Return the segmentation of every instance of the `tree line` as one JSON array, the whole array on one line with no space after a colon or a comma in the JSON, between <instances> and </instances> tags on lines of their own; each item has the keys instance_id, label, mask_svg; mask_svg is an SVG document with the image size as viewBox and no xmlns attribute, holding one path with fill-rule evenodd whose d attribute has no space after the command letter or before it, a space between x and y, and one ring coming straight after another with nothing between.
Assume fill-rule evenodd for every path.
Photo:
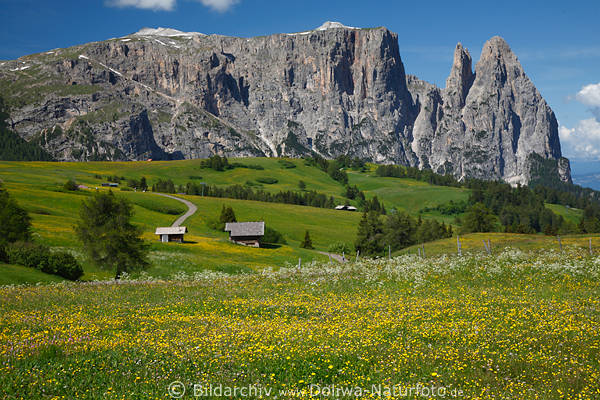
<instances>
[{"instance_id":1,"label":"tree line","mask_svg":"<svg viewBox=\"0 0 600 400\"><path fill-rule=\"evenodd\" d=\"M470 217L457 221L466 232L499 230L515 233L531 233L542 232L549 235L555 235L561 233L585 233L600 232L600 192L573 184L557 183L550 187L535 183L531 186L520 186L514 187L504 182L468 178L463 181L459 181L451 175L439 175L430 170L420 170L416 168L393 165L382 165L377 168L376 175L382 177L410 178L442 186L459 187L471 189L471 194L466 205L457 203L438 206L441 213L448 215L468 211ZM570 223L561 216L554 213L546 207L545 203L556 204L583 209L584 211L579 224Z\"/></svg>"},{"instance_id":2,"label":"tree line","mask_svg":"<svg viewBox=\"0 0 600 400\"><path fill-rule=\"evenodd\" d=\"M364 212L358 226L356 239L354 244L355 250L366 256L375 256L384 254L389 248L393 251L402 249L418 243L422 243L453 236L453 231L451 225L447 225L434 219L428 219L414 218L404 212L397 212L391 213L386 216L374 210Z\"/></svg>"}]
</instances>

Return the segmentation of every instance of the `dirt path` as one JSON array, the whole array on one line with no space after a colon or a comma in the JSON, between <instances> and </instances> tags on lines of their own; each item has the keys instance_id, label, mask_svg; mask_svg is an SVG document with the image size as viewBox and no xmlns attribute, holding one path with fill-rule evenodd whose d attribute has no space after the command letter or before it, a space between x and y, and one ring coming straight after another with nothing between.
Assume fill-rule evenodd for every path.
<instances>
[{"instance_id":1,"label":"dirt path","mask_svg":"<svg viewBox=\"0 0 600 400\"><path fill-rule=\"evenodd\" d=\"M343 263L348 261L348 260L343 258L342 256L338 254L320 251L317 252L326 256L329 256L336 261L340 263Z\"/></svg>"},{"instance_id":2,"label":"dirt path","mask_svg":"<svg viewBox=\"0 0 600 400\"><path fill-rule=\"evenodd\" d=\"M174 196L166 194L160 193L155 193L153 194L169 198L180 201L188 207L188 211L183 215L178 218L171 226L173 227L177 227L184 223L186 219L195 214L197 210L197 206L187 200Z\"/></svg>"}]
</instances>

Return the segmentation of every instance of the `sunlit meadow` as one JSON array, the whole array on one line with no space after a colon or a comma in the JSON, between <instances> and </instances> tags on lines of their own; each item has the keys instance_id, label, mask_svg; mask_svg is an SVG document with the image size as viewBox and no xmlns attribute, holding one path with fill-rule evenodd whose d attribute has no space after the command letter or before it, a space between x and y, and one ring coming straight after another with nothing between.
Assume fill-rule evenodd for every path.
<instances>
[{"instance_id":1,"label":"sunlit meadow","mask_svg":"<svg viewBox=\"0 0 600 400\"><path fill-rule=\"evenodd\" d=\"M417 385L441 387L466 399L600 399L600 258L588 256L582 248L568 248L562 253L551 251L528 253L513 249L494 256L472 255L420 259L413 255L344 264L315 264L232 276L213 271L179 275L169 282L147 277L120 282L63 283L29 287L3 287L0 291L0 394L8 399L166 399L168 385L180 380L188 390L183 398L193 398L192 385L256 385L273 390L272 398L310 398L316 387L357 387L365 390L361 398L377 398L372 385L411 387Z\"/></svg>"}]
</instances>

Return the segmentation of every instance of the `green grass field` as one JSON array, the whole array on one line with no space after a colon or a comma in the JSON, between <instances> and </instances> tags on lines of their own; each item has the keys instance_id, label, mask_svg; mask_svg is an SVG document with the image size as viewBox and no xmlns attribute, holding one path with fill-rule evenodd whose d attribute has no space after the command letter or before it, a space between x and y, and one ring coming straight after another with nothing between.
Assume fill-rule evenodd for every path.
<instances>
[{"instance_id":1,"label":"green grass field","mask_svg":"<svg viewBox=\"0 0 600 400\"><path fill-rule=\"evenodd\" d=\"M491 243L493 253L508 247L527 251L548 249L549 250L560 250L560 246L557 237L540 234L521 234L489 232L491 233L473 233L460 235L461 248L463 253L482 253L486 252L483 242L489 239ZM589 252L589 240L592 239L592 252L600 254L600 234L586 234L584 235L570 235L561 237L561 242L564 247L570 246L580 248L585 252ZM455 235L453 238L442 239L424 244L426 255L457 254L457 239ZM396 252L393 254L418 254L418 249L422 245L415 245Z\"/></svg>"},{"instance_id":2,"label":"green grass field","mask_svg":"<svg viewBox=\"0 0 600 400\"><path fill-rule=\"evenodd\" d=\"M134 222L142 227L145 239L151 242L151 267L147 272L154 276L167 277L177 273L191 274L208 269L227 272L256 271L267 267L278 268L287 263L297 264L300 258L304 262L327 259L320 251L326 251L332 243L343 242L353 246L360 213L282 204L191 196L183 196L198 206L198 212L184 224L190 229L184 244L159 244L153 233L157 226L169 226L185 208L180 202L151 194L115 189L115 193L128 199L135 205ZM201 167L201 160L189 160L165 162L92 162L85 163L21 162L0 162L0 178L10 193L33 217L34 239L55 248L63 248L73 252L83 264L85 272L84 280L112 278L112 273L99 269L87 261L74 234L73 228L77 221L80 203L90 196L98 186L101 191L107 176L117 175L130 179L146 178L149 185L160 179L172 179L176 185L192 182L221 186L251 182L254 186L262 178L275 178L277 183L252 187L274 192L282 190L300 190L297 183L303 179L308 189L333 196L342 205L344 187L318 168L306 164L304 160L294 159L249 158L229 160L251 166L258 165L265 169L237 168L220 172ZM423 207L433 207L451 200L459 201L468 199L469 189L435 186L415 180L375 176L373 165L369 165L366 172L348 170L349 185L357 185L369 198L376 196L383 201L388 210L395 208L416 216ZM217 218L223 205L233 206L239 221L263 220L271 227L282 233L288 244L259 249L246 248L229 243L226 233L211 230L208 221ZM551 244L553 239L538 235L513 235L491 234L495 246L507 245L526 248ZM454 238L426 245L433 254L455 251ZM568 209L563 206L548 204L549 209L576 223L582 210ZM62 186L69 178L90 188L75 192L63 191ZM310 232L315 250L306 250L299 247L306 230ZM481 250L479 235L465 236L465 249L469 248L472 237L473 248ZM436 218L452 224L455 217L429 212L422 215L426 218ZM284 168L291 162L295 168ZM5 278L8 283L18 281Z\"/></svg>"},{"instance_id":3,"label":"green grass field","mask_svg":"<svg viewBox=\"0 0 600 400\"><path fill-rule=\"evenodd\" d=\"M12 265L0 263L0 286L7 285L33 284L40 283L52 283L64 281L63 278L53 275L47 274L37 270L17 265Z\"/></svg>"},{"instance_id":4,"label":"green grass field","mask_svg":"<svg viewBox=\"0 0 600 400\"><path fill-rule=\"evenodd\" d=\"M151 261L153 265L147 272L152 275L164 277L177 273L193 273L207 269L232 272L258 270L268 267L277 268L286 263L297 264L299 257L304 262L327 259L317 251L326 251L331 244L341 242L353 245L360 214L319 208L193 196L182 196L198 205L199 211L185 223L191 233L186 236L187 244L159 244L153 234L156 226L169 226L176 217L173 213L185 211L185 207L175 200L144 193L115 189L115 193L132 201L136 207L134 222L142 227L145 238L152 243ZM81 202L90 196L96 188L104 190L101 186L107 176L118 175L130 180L145 177L150 185L160 179L171 179L177 185L193 182L221 186L251 182L254 186L262 178L274 178L278 183L252 187L274 192L282 190L299 190L298 183L301 179L307 184L306 190L314 190L336 198L339 203L345 202L342 196L344 187L317 168L305 164L304 160L285 160L294 164L296 168L286 168L278 159L250 158L229 161L252 165L259 165L265 169L237 168L220 172L201 167L201 160L190 160L167 162L98 162L78 163L0 162L0 178L11 194L32 215L35 239L52 247L65 248L75 253L84 266L84 280L111 278L111 273L100 270L85 260L73 231ZM415 215L421 207L437 205L450 200L466 199L468 190L432 186L409 179L381 178L374 176L373 169L364 173L349 171L350 184L357 184L369 198L376 195L387 207L401 209ZM239 221L263 220L270 226L283 234L289 244L261 249L250 249L229 243L225 233L212 230L206 223L211 219L217 218L223 204L233 206ZM75 192L63 191L62 186L70 178L90 189ZM310 231L315 251L299 248L306 230Z\"/></svg>"}]
</instances>

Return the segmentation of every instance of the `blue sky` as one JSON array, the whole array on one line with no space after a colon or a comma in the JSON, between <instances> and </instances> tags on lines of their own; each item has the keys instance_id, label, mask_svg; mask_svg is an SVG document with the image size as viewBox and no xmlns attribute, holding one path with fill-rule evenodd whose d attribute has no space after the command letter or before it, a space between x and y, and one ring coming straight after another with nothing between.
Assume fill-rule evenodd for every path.
<instances>
[{"instance_id":1,"label":"blue sky","mask_svg":"<svg viewBox=\"0 0 600 400\"><path fill-rule=\"evenodd\" d=\"M443 87L452 62L453 49L458 41L467 47L476 62L485 41L496 34L504 37L518 56L528 74L555 112L560 123L563 153L574 160L600 161L600 2L596 0L554 1L522 0L449 2L445 1L409 1L299 0L295 1L247 0L0 0L0 59L13 59L27 54L130 34L144 27L169 27L185 31L194 31L246 37L312 29L329 20L360 27L385 26L399 35L399 46L406 71Z\"/></svg>"}]
</instances>

